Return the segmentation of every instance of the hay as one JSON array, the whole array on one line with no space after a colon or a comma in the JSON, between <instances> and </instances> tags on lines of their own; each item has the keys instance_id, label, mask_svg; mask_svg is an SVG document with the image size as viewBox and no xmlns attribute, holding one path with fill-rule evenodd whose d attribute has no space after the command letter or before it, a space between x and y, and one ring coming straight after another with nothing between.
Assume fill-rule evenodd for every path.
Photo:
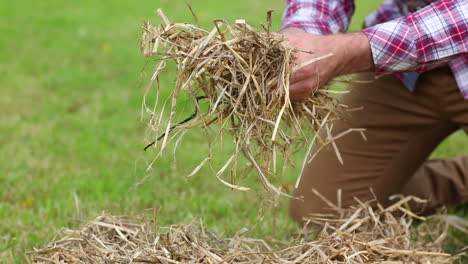
<instances>
[{"instance_id":1,"label":"hay","mask_svg":"<svg viewBox=\"0 0 468 264\"><path fill-rule=\"evenodd\" d=\"M355 207L344 209L331 205L335 210L332 215L313 215L306 221L321 225L321 230L314 239L309 229L305 229L292 243L270 245L266 241L236 235L232 238L223 239L205 229L203 224L195 221L187 226L156 227L155 221L143 221L143 223L132 223L128 218L103 215L84 225L78 230L63 230L61 239L51 242L46 248L27 253L32 255L32 262L37 264L60 263L98 263L102 264L113 263L208 263L285 263L388 263L450 263L462 257L463 253L452 255L443 252L443 246L448 236L449 219L446 214L438 214L427 219L416 215L406 208L409 201L422 202L414 197L406 197L385 209L374 201L360 202ZM467 223L462 221L457 223L466 233ZM412 224L415 219L422 222L416 227ZM396 218L395 213L402 216Z\"/></svg>"},{"instance_id":2,"label":"hay","mask_svg":"<svg viewBox=\"0 0 468 264\"><path fill-rule=\"evenodd\" d=\"M322 56L300 65L294 65L293 60L294 52L312 52L297 49L289 45L284 36L270 31L271 12L268 12L266 25L263 32L258 31L243 21L238 21L233 26L224 20L215 20L213 29L209 31L196 25L179 23L172 24L161 10L157 10L163 25L144 24L141 49L146 57L156 57L158 61L146 94L148 96L155 87L156 101L153 106L149 106L145 95L142 109L150 115L148 135L149 141L147 148L153 147L158 150L155 161L172 140L177 146L184 131L196 127L202 128L207 134L206 138L209 147L219 141L224 133L231 134L235 147L223 167L216 169L216 176L225 184L234 189L245 190L250 188L237 186L222 179L221 175L231 167L231 179L235 179L237 168L244 165L237 162L242 153L257 172L263 185L272 192L280 194L281 190L270 183L268 179L277 173L277 163L283 162L283 168L293 164L292 155L295 151L309 149L304 162L312 157L311 146L316 142L322 146L332 143L338 158L342 161L334 140L353 130L332 137L330 122L336 118L336 111L345 109L332 94L328 87L322 87L302 102L291 102L289 96L289 82L293 72L332 55ZM177 66L177 74L175 85L168 98L161 100L158 78L168 61L174 61ZM194 114L183 120L176 120L177 106L182 100L181 94L187 95L193 103ZM190 176L196 173L204 166L210 163L213 156L210 148L208 156L193 171ZM323 138L318 136L321 129L327 136ZM217 132L213 134L209 128L216 127ZM164 105L159 105L159 101L164 101ZM203 107L203 102L207 103L208 107Z\"/></svg>"}]
</instances>

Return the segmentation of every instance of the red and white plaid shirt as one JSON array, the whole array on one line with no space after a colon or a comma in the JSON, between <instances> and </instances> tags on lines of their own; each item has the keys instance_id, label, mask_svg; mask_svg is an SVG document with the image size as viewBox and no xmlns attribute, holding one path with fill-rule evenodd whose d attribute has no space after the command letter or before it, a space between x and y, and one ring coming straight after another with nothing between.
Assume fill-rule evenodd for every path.
<instances>
[{"instance_id":1,"label":"red and white plaid shirt","mask_svg":"<svg viewBox=\"0 0 468 264\"><path fill-rule=\"evenodd\" d=\"M376 73L381 74L394 73L413 92L418 74L448 62L456 79L461 92L465 99L468 99L468 0L386 0L381 6L367 17L366 22L367 28L362 31L368 36L371 46ZM298 27L314 34L330 34L347 31L350 20L354 12L354 0L287 0L287 5L283 17L283 27Z\"/></svg>"}]
</instances>

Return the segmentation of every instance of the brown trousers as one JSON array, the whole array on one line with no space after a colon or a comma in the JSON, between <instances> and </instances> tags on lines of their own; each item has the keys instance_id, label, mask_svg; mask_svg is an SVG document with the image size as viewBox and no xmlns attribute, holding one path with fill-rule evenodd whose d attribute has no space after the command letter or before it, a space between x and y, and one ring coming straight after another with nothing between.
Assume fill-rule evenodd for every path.
<instances>
[{"instance_id":1,"label":"brown trousers","mask_svg":"<svg viewBox=\"0 0 468 264\"><path fill-rule=\"evenodd\" d=\"M299 185L293 195L304 199L291 199L290 215L298 222L308 213L325 213L327 205L312 192L313 187L336 205L337 199L337 189L342 189L342 202L344 206L352 205L354 196L363 201L373 197L368 189L372 188L382 205L389 205L388 197L394 194L414 195L429 200L426 209L430 210L442 205L458 205L468 202L468 156L450 159L427 160L430 154L440 142L455 131L461 128L468 132L468 101L463 100L449 67L443 67L425 73L421 75L414 93L409 92L398 79L392 76L386 76L367 84L352 84L349 93L339 98L342 103L351 107L363 107L363 110L343 114L342 119L334 123L333 134L337 134L350 128L365 128L366 142L358 132L350 134L336 141L345 165L340 164L332 148L324 148L310 164L306 165ZM357 80L369 80L374 78L371 73L358 75Z\"/></svg>"}]
</instances>

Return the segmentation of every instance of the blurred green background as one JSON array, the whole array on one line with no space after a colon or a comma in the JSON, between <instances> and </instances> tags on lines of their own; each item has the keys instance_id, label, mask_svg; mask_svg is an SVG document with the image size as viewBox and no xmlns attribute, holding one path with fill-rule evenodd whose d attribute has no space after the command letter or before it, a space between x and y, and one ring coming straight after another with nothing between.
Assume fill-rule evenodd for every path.
<instances>
[{"instance_id":1,"label":"blurred green background","mask_svg":"<svg viewBox=\"0 0 468 264\"><path fill-rule=\"evenodd\" d=\"M195 132L188 135L176 154L177 162L172 154L164 156L150 172L145 171L154 156L154 151L143 152L146 124L141 121L141 104L145 86L155 62L144 59L139 52L140 27L144 18L159 24L154 11L162 7L170 20L178 22L194 22L184 0L167 0L109 1L87 0L77 1L47 0L39 1L19 0L0 2L0 240L0 263L24 263L24 252L43 245L52 239L55 231L62 227L76 228L82 220L93 218L103 211L118 215L149 214L160 209L159 222L163 225L177 223L187 223L195 217L203 218L208 228L216 232L228 235L244 227L254 227L249 235L284 239L298 228L287 216L287 198L281 198L278 210L272 210L269 202L263 199L264 193L256 191L244 192L233 191L221 184L208 169L188 180L184 176L202 160L200 153L206 150L202 134ZM208 27L214 19L223 18L231 22L242 17L255 27L264 22L267 9L274 9L274 29L279 30L284 1L280 0L235 1L193 0L192 5L202 24ZM465 134L457 133L439 147L435 156L453 156L467 152L467 140ZM350 30L358 30L366 14L377 7L381 1L360 0ZM162 76L162 88L170 91L173 75ZM245 184L257 190L262 188L253 175ZM290 171L284 183L291 184L299 171L295 169ZM222 154L216 164L223 163Z\"/></svg>"}]
</instances>

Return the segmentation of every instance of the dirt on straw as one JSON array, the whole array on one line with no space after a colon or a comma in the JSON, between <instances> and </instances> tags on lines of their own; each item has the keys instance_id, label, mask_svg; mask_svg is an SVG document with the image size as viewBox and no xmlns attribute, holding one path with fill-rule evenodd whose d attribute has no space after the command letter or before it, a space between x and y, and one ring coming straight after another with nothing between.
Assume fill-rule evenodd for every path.
<instances>
[{"instance_id":1,"label":"dirt on straw","mask_svg":"<svg viewBox=\"0 0 468 264\"><path fill-rule=\"evenodd\" d=\"M330 122L337 118L336 111L346 110L346 106L341 105L328 87L321 87L303 102L291 102L289 96L290 78L293 72L320 60L326 60L331 54L319 57L300 65L295 65L293 61L295 52L311 52L290 46L284 36L271 31L271 11L267 15L267 20L262 32L239 20L233 26L223 19L215 20L212 30L206 30L197 25L181 23L171 23L161 10L157 10L163 24L157 25L144 22L141 49L145 56L154 58L158 61L146 94L156 93L156 102L150 106L145 96L142 110L150 116L148 135L149 143L146 149L152 147L157 150L155 162L172 140L177 146L184 131L196 127L202 128L207 134L207 145L211 146L220 140L223 134L231 134L235 147L223 167L215 169L216 175L223 183L234 189L245 190L249 188L233 184L222 179L222 174L230 169L231 179L235 179L237 169L245 164L238 164L239 156L243 154L258 174L261 181L266 189L277 194L282 193L279 188L270 183L269 178L277 174L278 158L283 164L283 168L293 165L292 154L299 150L308 150L304 163L313 157L311 147L314 143L322 145L332 144L339 159L342 160L334 140L352 131L358 131L362 133L363 129L352 129L333 137ZM168 61L174 61L177 66L175 85L168 98L161 98L158 77L163 73ZM176 120L177 105L181 103L181 94L187 95L193 103L194 114L183 120ZM207 157L192 171L191 176L198 172L203 166L208 165L213 157L211 148ZM326 137L318 136L321 130ZM202 103L209 104L203 108Z\"/></svg>"},{"instance_id":2,"label":"dirt on straw","mask_svg":"<svg viewBox=\"0 0 468 264\"><path fill-rule=\"evenodd\" d=\"M451 225L468 234L468 223L462 219L455 220L442 212L428 218L417 216L408 209L408 202L424 202L414 197L400 197L400 200L385 209L374 200L366 202L359 201L355 207L344 209L331 205L335 212L329 215L311 215L307 220L308 225L314 224L321 227L319 233L313 233L311 228L306 228L290 243L269 243L263 240L250 238L237 234L231 238L221 238L207 230L199 220L187 226L158 227L154 220L141 220L133 222L130 218L103 215L75 230L63 230L60 234L61 238L52 242L46 247L28 253L32 262L36 264L61 263L97 263L101 264L120 263L209 263L282 263L286 264L301 263L380 263L384 264L411 263L452 263L457 260L462 261L466 247L454 255L444 253L443 247L449 236L448 230ZM418 225L412 224L416 220Z\"/></svg>"}]
</instances>

